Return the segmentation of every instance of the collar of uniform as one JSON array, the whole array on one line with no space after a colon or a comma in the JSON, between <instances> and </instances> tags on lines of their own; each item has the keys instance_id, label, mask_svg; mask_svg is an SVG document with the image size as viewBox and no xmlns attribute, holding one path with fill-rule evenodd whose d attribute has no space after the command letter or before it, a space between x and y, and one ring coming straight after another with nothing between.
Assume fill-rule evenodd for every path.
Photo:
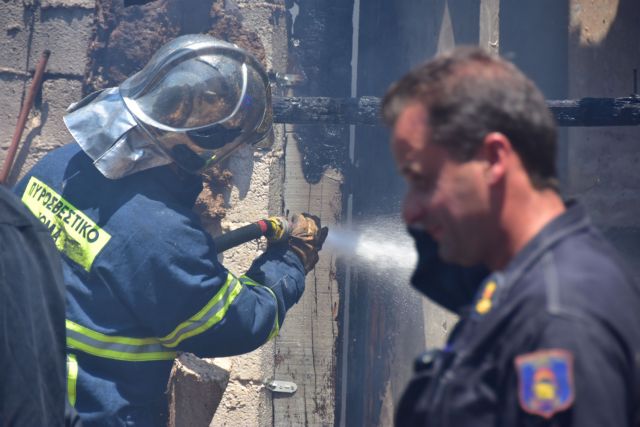
<instances>
[{"instance_id":1,"label":"collar of uniform","mask_svg":"<svg viewBox=\"0 0 640 427\"><path fill-rule=\"evenodd\" d=\"M511 261L504 270L508 287L517 281L530 264L536 261L546 250L560 241L579 230L589 227L591 223L582 205L573 200L565 202L567 210L547 224L535 237L528 242L525 246Z\"/></svg>"},{"instance_id":2,"label":"collar of uniform","mask_svg":"<svg viewBox=\"0 0 640 427\"><path fill-rule=\"evenodd\" d=\"M471 305L466 307L462 313L460 320L456 325L450 335L445 349L462 356L469 352L469 344L482 335L478 335L478 326L485 323L485 318L489 319L499 305L506 287L505 275L501 272L493 272L481 283Z\"/></svg>"}]
</instances>

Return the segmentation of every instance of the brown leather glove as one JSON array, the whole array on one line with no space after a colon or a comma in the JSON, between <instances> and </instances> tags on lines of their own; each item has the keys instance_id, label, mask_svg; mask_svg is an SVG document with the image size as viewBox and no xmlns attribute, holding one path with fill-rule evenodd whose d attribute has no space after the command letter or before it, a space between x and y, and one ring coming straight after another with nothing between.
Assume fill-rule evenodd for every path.
<instances>
[{"instance_id":1,"label":"brown leather glove","mask_svg":"<svg viewBox=\"0 0 640 427\"><path fill-rule=\"evenodd\" d=\"M297 254L304 266L306 274L312 270L318 261L319 257L318 252L320 251L328 233L328 227L321 227L320 219L316 216L305 213L293 215L292 226L289 241L289 245L292 251Z\"/></svg>"}]
</instances>

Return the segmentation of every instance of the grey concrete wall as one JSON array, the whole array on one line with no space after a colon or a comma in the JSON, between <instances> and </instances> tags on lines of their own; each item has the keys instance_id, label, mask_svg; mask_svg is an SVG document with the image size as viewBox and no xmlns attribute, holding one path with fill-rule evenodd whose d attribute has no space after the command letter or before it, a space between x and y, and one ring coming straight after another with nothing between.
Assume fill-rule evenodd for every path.
<instances>
[{"instance_id":1,"label":"grey concrete wall","mask_svg":"<svg viewBox=\"0 0 640 427\"><path fill-rule=\"evenodd\" d=\"M3 163L14 131L21 107L30 87L32 75L43 51L48 48L51 52L43 82L42 95L38 97L28 120L9 180L10 185L48 151L69 141L70 137L61 120L67 106L81 97L81 83L87 61L87 48L93 27L94 2L89 0L58 0L41 2L29 1L20 2L16 1L0 3L0 96L3 106L0 116L0 159Z\"/></svg>"}]
</instances>

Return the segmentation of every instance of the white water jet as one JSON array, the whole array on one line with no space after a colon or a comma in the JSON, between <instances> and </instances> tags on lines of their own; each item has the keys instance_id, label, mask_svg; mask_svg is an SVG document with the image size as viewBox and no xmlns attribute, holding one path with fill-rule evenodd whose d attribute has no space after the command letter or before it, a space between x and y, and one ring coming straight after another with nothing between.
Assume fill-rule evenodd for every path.
<instances>
[{"instance_id":1,"label":"white water jet","mask_svg":"<svg viewBox=\"0 0 640 427\"><path fill-rule=\"evenodd\" d=\"M380 217L368 221L355 224L350 228L336 226L330 227L329 234L323 248L327 248L338 256L342 257L353 266L359 269L363 269L378 276L382 276L408 286L408 281L417 261L417 255L413 241L406 231L406 227L398 217Z\"/></svg>"}]
</instances>

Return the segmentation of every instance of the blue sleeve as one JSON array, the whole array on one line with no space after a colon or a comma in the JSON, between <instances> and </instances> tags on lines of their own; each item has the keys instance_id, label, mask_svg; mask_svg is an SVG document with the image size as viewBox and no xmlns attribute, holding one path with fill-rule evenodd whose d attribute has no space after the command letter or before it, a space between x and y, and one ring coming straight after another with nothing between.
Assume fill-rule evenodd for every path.
<instances>
[{"instance_id":1,"label":"blue sleeve","mask_svg":"<svg viewBox=\"0 0 640 427\"><path fill-rule=\"evenodd\" d=\"M297 255L290 250L286 244L279 244L277 245L272 245L268 250L255 260L245 276L246 276L271 289L275 295L278 302L278 310L279 326L283 324L286 312L295 304L298 302L303 293L305 285L305 275L304 268L301 261Z\"/></svg>"},{"instance_id":2,"label":"blue sleeve","mask_svg":"<svg viewBox=\"0 0 640 427\"><path fill-rule=\"evenodd\" d=\"M219 263L212 238L194 220L185 218L180 225L170 230L139 226L136 234L118 256L124 261L114 268L102 266L100 274L121 276L104 278L111 283L130 283L131 289L118 295L140 320L165 346L180 351L189 351L201 357L212 357L242 354L256 349L277 333L285 312L299 298L304 286L301 262L289 259L293 254L268 251L256 260L254 277L236 277Z\"/></svg>"}]
</instances>

